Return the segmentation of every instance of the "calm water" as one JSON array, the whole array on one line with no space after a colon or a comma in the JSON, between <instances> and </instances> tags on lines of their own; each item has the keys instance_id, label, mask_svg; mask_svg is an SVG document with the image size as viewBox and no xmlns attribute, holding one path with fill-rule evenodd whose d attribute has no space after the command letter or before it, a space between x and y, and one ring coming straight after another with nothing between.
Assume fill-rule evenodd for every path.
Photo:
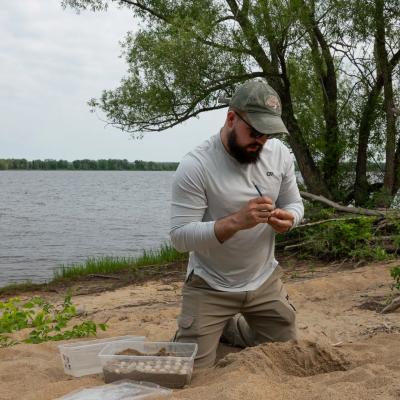
<instances>
[{"instance_id":1,"label":"calm water","mask_svg":"<svg viewBox=\"0 0 400 400\"><path fill-rule=\"evenodd\" d=\"M52 277L53 269L60 265L84 261L87 257L110 256L131 256L140 255L143 249L157 248L168 239L170 189L174 172L82 171L0 171L0 286L13 282L23 281L29 279L35 282L45 281Z\"/></svg>"}]
</instances>

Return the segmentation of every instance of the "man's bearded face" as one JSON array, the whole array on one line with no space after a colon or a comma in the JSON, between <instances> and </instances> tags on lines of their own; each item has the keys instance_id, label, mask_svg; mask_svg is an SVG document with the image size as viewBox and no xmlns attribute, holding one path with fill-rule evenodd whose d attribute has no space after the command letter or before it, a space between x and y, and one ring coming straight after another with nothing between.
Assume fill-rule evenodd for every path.
<instances>
[{"instance_id":1,"label":"man's bearded face","mask_svg":"<svg viewBox=\"0 0 400 400\"><path fill-rule=\"evenodd\" d=\"M229 150L231 154L239 163L244 164L248 164L257 162L259 160L261 151L264 146L257 142L254 142L250 144L244 145L240 145L238 141L238 134L234 126L228 136L228 144Z\"/></svg>"}]
</instances>

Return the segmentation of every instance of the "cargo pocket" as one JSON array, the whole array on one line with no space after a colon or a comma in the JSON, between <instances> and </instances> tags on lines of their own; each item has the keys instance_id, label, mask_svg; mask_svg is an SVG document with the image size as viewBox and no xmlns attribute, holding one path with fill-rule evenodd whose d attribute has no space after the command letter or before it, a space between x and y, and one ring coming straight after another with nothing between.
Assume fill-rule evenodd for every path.
<instances>
[{"instance_id":1,"label":"cargo pocket","mask_svg":"<svg viewBox=\"0 0 400 400\"><path fill-rule=\"evenodd\" d=\"M189 329L193 324L194 320L194 317L189 315L182 315L178 317L178 324L179 328L185 329Z\"/></svg>"},{"instance_id":2,"label":"cargo pocket","mask_svg":"<svg viewBox=\"0 0 400 400\"><path fill-rule=\"evenodd\" d=\"M290 302L289 296L287 293L286 298L286 299L288 303L292 308L296 313L297 311L297 310L291 301Z\"/></svg>"},{"instance_id":3,"label":"cargo pocket","mask_svg":"<svg viewBox=\"0 0 400 400\"><path fill-rule=\"evenodd\" d=\"M183 314L179 316L177 321L178 325L178 329L175 335L174 340L176 342L184 342L191 341L198 336L198 333L194 330L195 326L194 324L195 318L192 316Z\"/></svg>"},{"instance_id":4,"label":"cargo pocket","mask_svg":"<svg viewBox=\"0 0 400 400\"><path fill-rule=\"evenodd\" d=\"M188 337L188 333L193 323L194 319L194 317L187 315L180 315L177 320L178 328L172 340L172 342L179 342L180 340Z\"/></svg>"}]
</instances>

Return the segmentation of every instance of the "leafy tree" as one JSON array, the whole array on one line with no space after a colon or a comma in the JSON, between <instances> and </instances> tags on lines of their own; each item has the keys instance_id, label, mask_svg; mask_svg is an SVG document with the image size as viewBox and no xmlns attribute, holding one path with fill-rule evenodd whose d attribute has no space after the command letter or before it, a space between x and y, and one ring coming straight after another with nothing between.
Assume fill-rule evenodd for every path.
<instances>
[{"instance_id":1,"label":"leafy tree","mask_svg":"<svg viewBox=\"0 0 400 400\"><path fill-rule=\"evenodd\" d=\"M123 51L129 66L128 72L116 89L104 91L100 98L91 100L90 105L103 111L110 122L123 130L138 136L147 131L160 131L174 126L203 112L220 108L219 97L230 96L238 84L248 79L258 77L266 78L279 94L283 104L283 118L290 132L287 140L293 151L307 187L312 192L348 202L354 199L359 204L367 204L373 191L388 195L375 197L378 205L389 205L400 186L400 141L395 112L396 90L399 84L399 8L396 0L240 0L63 0L63 5L78 9L104 10L112 1L129 9L140 23L140 30L129 34L123 44ZM382 182L372 182L367 173L368 161L386 161ZM356 162L356 172L341 168L350 161Z\"/></svg>"}]
</instances>

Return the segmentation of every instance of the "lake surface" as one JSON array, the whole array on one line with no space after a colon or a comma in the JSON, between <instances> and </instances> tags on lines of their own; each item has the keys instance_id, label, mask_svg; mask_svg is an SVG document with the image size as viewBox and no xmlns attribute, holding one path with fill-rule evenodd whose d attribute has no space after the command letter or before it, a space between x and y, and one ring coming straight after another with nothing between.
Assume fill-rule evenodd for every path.
<instances>
[{"instance_id":1,"label":"lake surface","mask_svg":"<svg viewBox=\"0 0 400 400\"><path fill-rule=\"evenodd\" d=\"M155 249L168 240L169 210L172 178L174 172L126 171L0 171L0 286L15 282L30 280L34 282L42 282L52 278L54 268L61 265L81 262L89 257L110 256L136 256L142 254L143 249Z\"/></svg>"}]
</instances>

